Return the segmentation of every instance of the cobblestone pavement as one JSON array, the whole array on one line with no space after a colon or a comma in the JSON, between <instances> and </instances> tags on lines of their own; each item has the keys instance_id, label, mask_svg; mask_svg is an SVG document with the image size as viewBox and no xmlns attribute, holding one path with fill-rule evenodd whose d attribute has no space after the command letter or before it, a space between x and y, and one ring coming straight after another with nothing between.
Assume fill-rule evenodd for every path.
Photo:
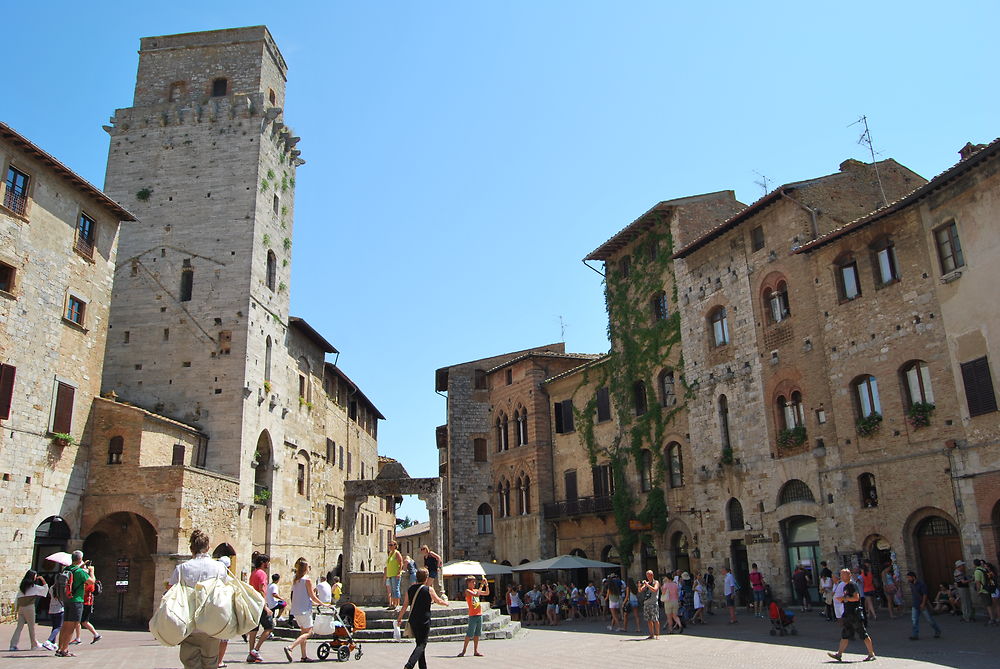
<instances>
[{"instance_id":1,"label":"cobblestone pavement","mask_svg":"<svg viewBox=\"0 0 1000 669\"><path fill-rule=\"evenodd\" d=\"M650 666L731 668L742 667L794 668L837 664L825 654L836 647L840 628L812 614L799 614L798 636L770 637L768 622L743 614L738 625L726 625L724 615L709 616L709 625L691 627L689 633L661 637L659 641L647 641L640 635L607 632L603 622L577 622L553 628L530 627L513 640L481 642L484 658L455 658L462 645L450 642L429 644L427 656L430 669L461 669L471 664L480 669L508 669L514 664L527 663L547 669L605 669L609 666L642 667ZM942 639L933 639L924 622L920 641L909 641L909 619L879 620L870 627L879 661L873 667L956 667L972 669L1000 667L1000 628L964 623L950 616L938 618L944 632ZM176 648L159 647L146 632L110 630L98 644L74 646L77 658L56 658L47 652L0 652L0 668L163 669L180 667ZM413 646L408 643L368 643L361 661L350 660L348 665L363 669L400 669ZM280 642L266 642L263 652L266 664L285 664ZM237 639L226 656L229 666L243 666L247 645ZM854 640L844 658L853 663L863 659L863 644ZM13 625L0 625L0 644L7 645ZM316 641L309 643L310 655L315 656ZM27 636L22 634L21 647L27 646Z\"/></svg>"}]
</instances>

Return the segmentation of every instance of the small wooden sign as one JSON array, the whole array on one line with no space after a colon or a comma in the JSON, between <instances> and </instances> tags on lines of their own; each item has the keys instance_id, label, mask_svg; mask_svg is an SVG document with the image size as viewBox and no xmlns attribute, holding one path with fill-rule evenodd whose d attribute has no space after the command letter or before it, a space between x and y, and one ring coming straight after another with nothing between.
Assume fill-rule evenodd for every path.
<instances>
[{"instance_id":1,"label":"small wooden sign","mask_svg":"<svg viewBox=\"0 0 1000 669\"><path fill-rule=\"evenodd\" d=\"M651 523L644 523L637 519L630 519L629 522L629 529L633 531L649 531L653 529Z\"/></svg>"}]
</instances>

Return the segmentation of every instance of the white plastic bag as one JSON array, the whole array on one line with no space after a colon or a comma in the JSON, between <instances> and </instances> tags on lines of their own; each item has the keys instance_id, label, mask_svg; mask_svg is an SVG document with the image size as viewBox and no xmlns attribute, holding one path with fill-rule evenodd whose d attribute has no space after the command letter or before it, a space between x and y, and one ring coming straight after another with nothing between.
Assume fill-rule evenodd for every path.
<instances>
[{"instance_id":1,"label":"white plastic bag","mask_svg":"<svg viewBox=\"0 0 1000 669\"><path fill-rule=\"evenodd\" d=\"M194 589L179 583L172 586L162 597L159 607L150 620L149 625L150 632L159 643L166 646L178 646L193 630L193 617Z\"/></svg>"},{"instance_id":2,"label":"white plastic bag","mask_svg":"<svg viewBox=\"0 0 1000 669\"><path fill-rule=\"evenodd\" d=\"M401 641L401 632L398 621L394 618L392 622L393 628L393 640L399 642L397 641Z\"/></svg>"},{"instance_id":3,"label":"white plastic bag","mask_svg":"<svg viewBox=\"0 0 1000 669\"><path fill-rule=\"evenodd\" d=\"M334 618L332 614L328 613L320 613L315 616L313 633L317 635L323 636L332 634L334 630Z\"/></svg>"}]
</instances>

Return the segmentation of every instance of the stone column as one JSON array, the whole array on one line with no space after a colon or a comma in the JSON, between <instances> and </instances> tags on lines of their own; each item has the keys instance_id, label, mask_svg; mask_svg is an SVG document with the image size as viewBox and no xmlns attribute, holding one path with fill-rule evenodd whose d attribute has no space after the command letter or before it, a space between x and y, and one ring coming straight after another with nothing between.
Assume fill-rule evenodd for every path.
<instances>
[{"instance_id":1,"label":"stone column","mask_svg":"<svg viewBox=\"0 0 1000 669\"><path fill-rule=\"evenodd\" d=\"M425 503L427 507L430 526L430 534L428 542L431 548L441 556L443 562L447 560L445 549L443 542L443 502L440 481L430 492L418 494L418 498Z\"/></svg>"},{"instance_id":2,"label":"stone column","mask_svg":"<svg viewBox=\"0 0 1000 669\"><path fill-rule=\"evenodd\" d=\"M343 562L341 576L344 592L350 595L350 576L353 570L353 541L356 529L356 520L362 504L367 500L367 496L357 496L345 495L343 538Z\"/></svg>"}]
</instances>

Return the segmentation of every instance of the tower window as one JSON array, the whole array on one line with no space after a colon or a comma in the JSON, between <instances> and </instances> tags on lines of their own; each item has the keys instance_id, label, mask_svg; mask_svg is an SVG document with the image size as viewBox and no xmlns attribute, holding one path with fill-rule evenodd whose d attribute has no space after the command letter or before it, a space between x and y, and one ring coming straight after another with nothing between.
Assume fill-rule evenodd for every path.
<instances>
[{"instance_id":1,"label":"tower window","mask_svg":"<svg viewBox=\"0 0 1000 669\"><path fill-rule=\"evenodd\" d=\"M182 270L179 295L179 301L184 302L192 300L193 282L193 270L189 269Z\"/></svg>"},{"instance_id":2,"label":"tower window","mask_svg":"<svg viewBox=\"0 0 1000 669\"><path fill-rule=\"evenodd\" d=\"M225 97L228 93L228 80L225 78L217 78L213 80L212 87L212 97Z\"/></svg>"},{"instance_id":3,"label":"tower window","mask_svg":"<svg viewBox=\"0 0 1000 669\"><path fill-rule=\"evenodd\" d=\"M273 89L269 89L269 96L268 94L269 101L272 105L276 104L276 95Z\"/></svg>"},{"instance_id":4,"label":"tower window","mask_svg":"<svg viewBox=\"0 0 1000 669\"><path fill-rule=\"evenodd\" d=\"M185 91L185 86L184 82L175 82L170 84L168 98L169 102L179 102Z\"/></svg>"},{"instance_id":5,"label":"tower window","mask_svg":"<svg viewBox=\"0 0 1000 669\"><path fill-rule=\"evenodd\" d=\"M267 253L266 270L266 282L267 286L272 292L275 290L276 280L276 256L274 252L269 249Z\"/></svg>"}]
</instances>

